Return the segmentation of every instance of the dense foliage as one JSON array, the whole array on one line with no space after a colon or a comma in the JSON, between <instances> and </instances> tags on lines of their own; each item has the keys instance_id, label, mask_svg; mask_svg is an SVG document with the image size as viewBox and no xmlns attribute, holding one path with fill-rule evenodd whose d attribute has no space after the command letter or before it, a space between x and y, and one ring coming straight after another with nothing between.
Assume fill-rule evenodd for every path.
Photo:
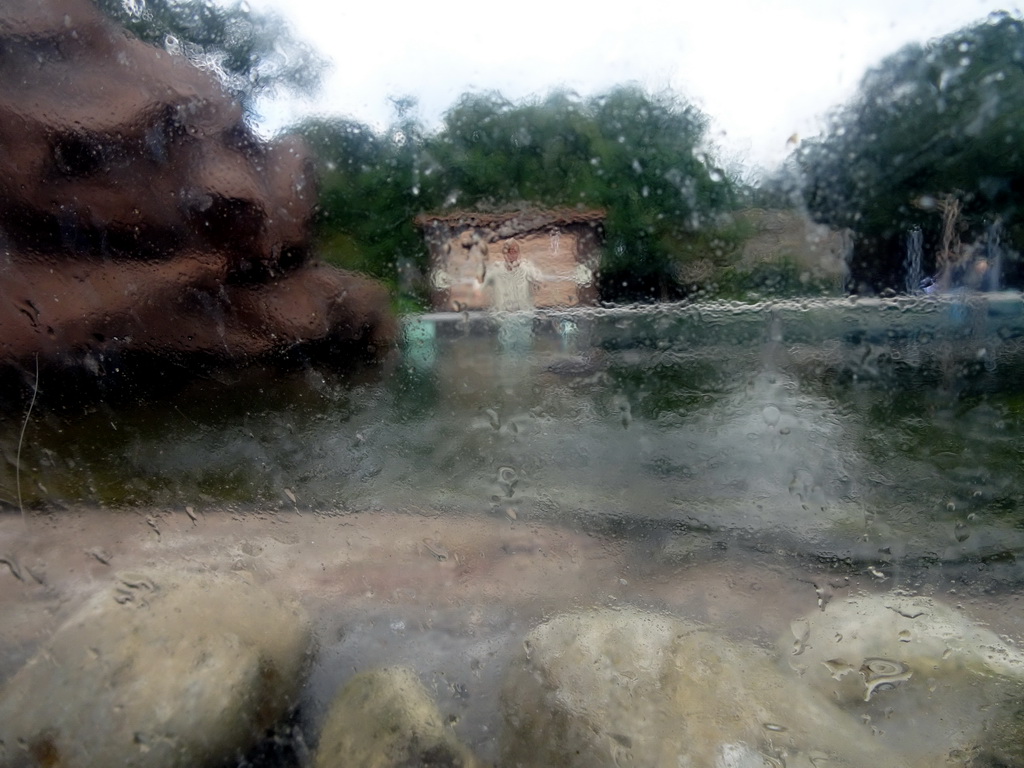
<instances>
[{"instance_id":1,"label":"dense foliage","mask_svg":"<svg viewBox=\"0 0 1024 768\"><path fill-rule=\"evenodd\" d=\"M856 280L874 289L902 284L907 232L915 227L923 230L928 268L932 268L942 235L941 201L955 199L963 206L958 235L965 241L979 240L987 227L999 218L1010 242L1024 242L1024 97L1024 21L1003 13L924 45L908 45L867 73L854 100L833 114L827 135L804 145L797 160L804 178L807 205L815 217L834 226L852 228L857 238L853 268ZM1020 286L1020 264L1003 264L1006 282Z\"/></svg>"},{"instance_id":2,"label":"dense foliage","mask_svg":"<svg viewBox=\"0 0 1024 768\"><path fill-rule=\"evenodd\" d=\"M494 93L463 95L447 113L440 128L428 134L412 116L409 102L399 102L396 122L382 134L348 120L310 121L300 127L319 157L322 182L320 230L329 256L346 265L360 268L411 289L409 277L425 269L426 253L411 221L417 213L472 208L500 209L522 205L563 205L607 209L606 247L599 275L602 295L607 299L634 300L680 297L690 288L680 277L680 266L697 257L725 262L735 249L734 235L719 218L735 201L735 184L716 166L706 147L706 117L695 108L670 94L651 94L627 85L587 100L570 93L556 92L541 100L515 104Z\"/></svg>"},{"instance_id":3,"label":"dense foliage","mask_svg":"<svg viewBox=\"0 0 1024 768\"><path fill-rule=\"evenodd\" d=\"M326 67L326 61L309 46L293 37L288 27L276 13L253 12L243 0L223 3L206 0L93 0L101 10L143 40L181 53L201 67L216 72L230 92L251 112L258 97L282 89L294 92L307 92L316 88Z\"/></svg>"},{"instance_id":4,"label":"dense foliage","mask_svg":"<svg viewBox=\"0 0 1024 768\"><path fill-rule=\"evenodd\" d=\"M413 223L415 216L432 206L421 192L420 184L423 138L415 121L401 119L383 134L353 120L335 118L306 120L298 129L311 147L317 160L321 190L317 225L321 254L337 265L371 274L398 288L403 296L424 299L427 254L422 236Z\"/></svg>"}]
</instances>

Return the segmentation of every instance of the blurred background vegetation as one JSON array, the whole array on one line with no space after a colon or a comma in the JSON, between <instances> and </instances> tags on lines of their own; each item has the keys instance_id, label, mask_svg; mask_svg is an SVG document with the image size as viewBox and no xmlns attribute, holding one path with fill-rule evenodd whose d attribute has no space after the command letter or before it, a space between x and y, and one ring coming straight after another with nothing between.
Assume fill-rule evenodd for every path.
<instances>
[{"instance_id":1,"label":"blurred background vegetation","mask_svg":"<svg viewBox=\"0 0 1024 768\"><path fill-rule=\"evenodd\" d=\"M743 232L726 214L738 205L737 185L705 149L706 117L696 109L670 94L651 94L633 86L624 86L588 100L568 92L555 92L541 100L513 104L495 93L463 95L447 113L440 127L429 133L415 117L414 105L409 99L396 103L395 121L384 133L348 120L309 120L296 127L313 147L320 166L321 204L318 226L326 259L344 266L361 269L393 283L407 295L418 295L427 255L413 220L417 214L468 210L501 210L522 206L575 206L606 209L605 248L599 277L602 297L626 301L680 298L688 291L678 274L678 267L697 254L726 266Z\"/></svg>"},{"instance_id":2,"label":"blurred background vegetation","mask_svg":"<svg viewBox=\"0 0 1024 768\"><path fill-rule=\"evenodd\" d=\"M293 36L290 29L277 14L253 11L245 0L232 0L214 3L209 0L93 0L99 9L142 40L186 57L199 67L216 73L225 87L242 105L248 115L253 117L256 100L261 97L283 92L308 93L317 89L328 66L327 60L310 46Z\"/></svg>"},{"instance_id":3,"label":"blurred background vegetation","mask_svg":"<svg viewBox=\"0 0 1024 768\"><path fill-rule=\"evenodd\" d=\"M923 232L926 257L938 250L942 225L939 202L950 196L963 206L957 234L965 242L977 241L996 221L1003 227L1004 243L1021 247L1024 235L1024 22L1008 13L996 13L981 22L922 45L908 45L865 74L856 97L832 113L825 134L805 143L796 155L781 186L792 191L791 199L803 202L816 219L838 227L849 227L857 234L851 276L867 291L901 284L907 232L916 227ZM1011 258L1004 263L1004 283L1019 288L1023 283L1019 259Z\"/></svg>"},{"instance_id":4,"label":"blurred background vegetation","mask_svg":"<svg viewBox=\"0 0 1024 768\"><path fill-rule=\"evenodd\" d=\"M865 74L856 96L829 115L825 132L798 145L782 167L761 175L725 166L708 135L709 117L678 95L627 84L588 98L566 90L514 104L497 93L466 93L455 101L438 126L428 128L417 114L415 98L395 98L392 123L382 129L345 118L310 118L288 129L302 134L313 149L322 187L316 225L320 253L328 262L374 275L392 286L403 307L426 306L427 251L413 220L418 214L553 205L606 209L605 243L598 280L604 302L673 300L691 297L755 298L904 288L908 231L922 230L925 275L933 273L942 235L941 200L958 201L957 235L964 242L977 242L998 226L1004 250L1003 284L1020 288L1024 272L1013 248L1024 239L1024 23L1002 12L928 43L905 46ZM176 49L217 72L250 113L257 98L280 89L313 90L326 64L275 16L253 12L242 2L215 4L201 0L95 0L100 7L145 40ZM786 211L848 234L851 250L846 277L814 270L783 238L754 259L749 245L768 231L746 212L759 209Z\"/></svg>"}]
</instances>

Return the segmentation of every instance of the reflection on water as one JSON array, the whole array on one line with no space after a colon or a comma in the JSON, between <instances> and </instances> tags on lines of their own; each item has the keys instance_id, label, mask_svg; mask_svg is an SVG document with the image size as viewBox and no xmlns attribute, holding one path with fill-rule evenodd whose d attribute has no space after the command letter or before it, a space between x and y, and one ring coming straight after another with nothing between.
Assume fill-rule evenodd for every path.
<instances>
[{"instance_id":1,"label":"reflection on water","mask_svg":"<svg viewBox=\"0 0 1024 768\"><path fill-rule=\"evenodd\" d=\"M388 510L436 508L452 514L483 514L581 524L596 529L640 522L667 531L713 529L753 544L770 540L796 552L870 559L881 545L902 556L945 560L1012 552L1022 543L1016 519L1021 487L1018 329L1015 296L992 308L949 300L867 306L834 301L824 324L820 305L731 306L486 317L438 316L409 321L403 352L383 370L350 377L313 369L289 374L255 370L229 381L201 380L167 402L115 409L100 404L73 418L44 407L31 419L22 451L23 497L33 501L207 507L237 502L241 509ZM13 499L14 420L8 431L7 501Z\"/></svg>"},{"instance_id":2,"label":"reflection on water","mask_svg":"<svg viewBox=\"0 0 1024 768\"><path fill-rule=\"evenodd\" d=\"M970 602L970 613L1012 638L1024 629L1008 612L1021 578L1024 415L1020 389L1019 297L1004 296L981 304L949 299L605 310L502 317L436 316L409 320L402 351L381 370L345 375L315 370L281 373L253 370L231 381L201 380L168 401L120 408L97 405L71 417L50 402L32 415L22 450L22 483L29 514L0 519L0 556L17 552L20 564L48 563L49 594L35 594L28 579L0 607L46 606L84 589L78 577L100 578L113 558L118 568L170 557L253 574L301 597L313 618L321 647L303 701L307 725L320 717L338 683L371 664L409 663L433 683L464 740L488 760L498 753L498 686L518 641L537 621L575 607L627 604L670 612L758 646L774 643L797 617L862 594L899 590ZM22 619L2 666L6 676L51 627L53 616ZM851 666L880 692L855 705L873 715L891 682L870 665L891 662L868 655ZM4 500L12 507L18 417L10 417L4 436ZM97 505L139 511L141 516L88 511ZM68 564L85 551L93 553L76 576Z\"/></svg>"}]
</instances>

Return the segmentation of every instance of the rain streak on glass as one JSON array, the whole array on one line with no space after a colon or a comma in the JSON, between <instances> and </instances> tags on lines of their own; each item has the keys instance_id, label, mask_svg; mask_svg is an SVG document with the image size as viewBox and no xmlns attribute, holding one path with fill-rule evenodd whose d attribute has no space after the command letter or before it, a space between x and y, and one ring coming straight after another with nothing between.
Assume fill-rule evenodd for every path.
<instances>
[{"instance_id":1,"label":"rain streak on glass","mask_svg":"<svg viewBox=\"0 0 1024 768\"><path fill-rule=\"evenodd\" d=\"M1024 481L1024 214L1015 193L1024 180L1024 19L969 2L863 9L867 33L827 5L796 4L782 26L776 8L636 8L625 14L523 8L421 14L353 15L303 4L46 0L0 10L0 402L0 765L32 766L649 765L1022 766ZM756 51L772 38L777 54L736 71L728 45ZM827 98L807 116L776 114L813 101L821 74ZM707 49L707 28L731 30Z\"/></svg>"}]
</instances>

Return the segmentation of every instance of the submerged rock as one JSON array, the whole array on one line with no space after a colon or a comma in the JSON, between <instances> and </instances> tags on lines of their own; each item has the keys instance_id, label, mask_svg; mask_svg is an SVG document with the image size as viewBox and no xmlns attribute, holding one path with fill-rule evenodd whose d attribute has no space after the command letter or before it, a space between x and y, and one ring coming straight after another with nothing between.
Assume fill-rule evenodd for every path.
<instances>
[{"instance_id":1,"label":"submerged rock","mask_svg":"<svg viewBox=\"0 0 1024 768\"><path fill-rule=\"evenodd\" d=\"M115 585L94 595L0 691L0 765L10 768L100 768L140 766L154 768L218 766L252 745L292 707L302 682L310 640L309 626L303 612L259 588L238 579L156 573L120 574Z\"/></svg>"},{"instance_id":2,"label":"submerged rock","mask_svg":"<svg viewBox=\"0 0 1024 768\"><path fill-rule=\"evenodd\" d=\"M872 724L877 737L898 750L944 758L949 755L973 755L986 764L1024 766L1024 723L1019 712L1024 704L1024 652L950 606L928 597L885 594L857 596L847 600L830 602L825 609L792 622L792 632L779 641L786 664L806 684Z\"/></svg>"},{"instance_id":3,"label":"submerged rock","mask_svg":"<svg viewBox=\"0 0 1024 768\"><path fill-rule=\"evenodd\" d=\"M433 701L413 670L403 667L391 667L361 672L344 686L330 707L321 735L315 763L316 768L398 768L402 766L417 766L453 768L475 768L479 763L466 747L458 742Z\"/></svg>"},{"instance_id":4,"label":"submerged rock","mask_svg":"<svg viewBox=\"0 0 1024 768\"><path fill-rule=\"evenodd\" d=\"M507 728L502 741L502 766L704 766L718 768L743 768L766 765L811 766L904 766L909 764L872 741L866 725L836 708L825 696L779 672L769 654L757 648L738 648L712 633L668 616L627 609L562 615L534 629L525 640L522 653L511 666L502 696Z\"/></svg>"}]
</instances>

